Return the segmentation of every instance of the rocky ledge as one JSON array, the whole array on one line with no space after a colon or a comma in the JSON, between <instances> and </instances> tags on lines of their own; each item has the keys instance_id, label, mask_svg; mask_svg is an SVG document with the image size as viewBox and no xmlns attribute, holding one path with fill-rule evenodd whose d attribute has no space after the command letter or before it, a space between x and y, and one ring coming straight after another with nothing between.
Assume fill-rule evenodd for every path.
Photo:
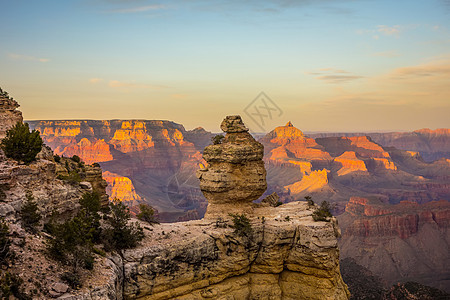
<instances>
[{"instance_id":1,"label":"rocky ledge","mask_svg":"<svg viewBox=\"0 0 450 300\"><path fill-rule=\"evenodd\" d=\"M123 256L124 282L123 298L130 299L348 299L349 295L347 288L341 277L339 269L339 253L336 237L340 232L335 222L315 222L312 218L312 212L305 202L294 202L275 207L263 207L255 208L250 218L252 233L247 236L240 236L231 228L232 222L220 220L210 221L204 220L179 223L158 225L146 230L146 238L139 248L126 251Z\"/></svg>"}]
</instances>

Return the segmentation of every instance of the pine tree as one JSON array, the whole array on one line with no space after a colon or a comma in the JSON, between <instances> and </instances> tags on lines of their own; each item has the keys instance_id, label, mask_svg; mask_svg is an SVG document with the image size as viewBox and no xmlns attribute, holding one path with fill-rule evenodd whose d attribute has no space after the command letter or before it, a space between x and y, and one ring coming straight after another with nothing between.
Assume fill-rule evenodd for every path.
<instances>
[{"instance_id":1,"label":"pine tree","mask_svg":"<svg viewBox=\"0 0 450 300\"><path fill-rule=\"evenodd\" d=\"M36 202L34 200L33 196L31 192L27 192L26 196L27 200L26 201L23 205L21 209L20 215L21 215L23 225L26 230L30 232L36 232L37 230L37 226L38 226L41 219L41 216L38 211L38 207Z\"/></svg>"},{"instance_id":2,"label":"pine tree","mask_svg":"<svg viewBox=\"0 0 450 300\"><path fill-rule=\"evenodd\" d=\"M15 160L23 162L26 164L28 164L36 159L36 155L42 150L43 142L40 136L39 131L35 130L30 132L29 127L27 123L18 122L14 127L7 131L6 136L1 142L1 146L4 151L6 156Z\"/></svg>"}]
</instances>

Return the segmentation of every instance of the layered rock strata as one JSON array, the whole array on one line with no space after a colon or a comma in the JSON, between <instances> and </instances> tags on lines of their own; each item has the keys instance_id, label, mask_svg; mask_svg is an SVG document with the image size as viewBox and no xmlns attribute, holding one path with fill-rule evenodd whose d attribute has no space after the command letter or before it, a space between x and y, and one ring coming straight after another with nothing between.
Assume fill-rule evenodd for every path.
<instances>
[{"instance_id":1,"label":"layered rock strata","mask_svg":"<svg viewBox=\"0 0 450 300\"><path fill-rule=\"evenodd\" d=\"M262 207L254 208L250 220L253 231L250 236L239 236L230 228L231 222L211 221L205 220L171 224L156 225L151 232L146 231L147 236L141 248L124 252L124 268L125 272L124 295L126 299L286 299L348 299L349 295L347 288L340 275L338 259L339 255L336 236L339 232L335 222L313 222L312 213L305 202L294 202L277 207Z\"/></svg>"},{"instance_id":2,"label":"layered rock strata","mask_svg":"<svg viewBox=\"0 0 450 300\"><path fill-rule=\"evenodd\" d=\"M419 204L412 202L402 202L396 205L389 205L376 200L358 197L352 197L346 206L345 213L338 217L343 230L340 246L342 258L351 257L359 264L367 268L390 284L400 281L410 280L415 281L449 291L450 255L448 251L450 243L450 203L446 201L434 201L424 204Z\"/></svg>"},{"instance_id":3,"label":"layered rock strata","mask_svg":"<svg viewBox=\"0 0 450 300\"><path fill-rule=\"evenodd\" d=\"M203 158L208 163L207 167L197 171L197 176L200 181L200 187L204 195L208 201L208 206L205 218L210 217L216 214L223 214L232 210L250 209L252 201L256 200L263 194L267 187L266 178L266 172L263 161L264 147L251 136L242 121L240 116L228 116L222 121L221 128L226 134L222 142L208 146L203 150Z\"/></svg>"},{"instance_id":4,"label":"layered rock strata","mask_svg":"<svg viewBox=\"0 0 450 300\"><path fill-rule=\"evenodd\" d=\"M22 112L17 109L20 105L11 97L4 91L0 87L0 140L6 136L6 131L16 124L18 122L23 122Z\"/></svg>"}]
</instances>

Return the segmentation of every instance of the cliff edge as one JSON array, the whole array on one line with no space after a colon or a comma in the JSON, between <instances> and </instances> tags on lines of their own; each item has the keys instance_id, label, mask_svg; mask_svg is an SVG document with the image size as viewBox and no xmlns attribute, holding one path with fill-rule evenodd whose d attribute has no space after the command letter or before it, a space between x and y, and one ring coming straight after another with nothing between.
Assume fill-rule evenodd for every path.
<instances>
[{"instance_id":1,"label":"cliff edge","mask_svg":"<svg viewBox=\"0 0 450 300\"><path fill-rule=\"evenodd\" d=\"M208 163L206 168L198 172L201 190L209 202L206 215L202 220L171 224L162 224L146 230L146 238L139 248L127 251L123 254L124 284L123 296L128 299L348 299L349 292L339 272L339 252L336 238L340 233L334 218L329 222L315 222L312 218L312 209L304 202L294 202L275 207L265 203L257 204L252 202L264 193L267 187L263 156L263 146L252 138L239 116L227 116L220 127L227 133L222 141L206 147L203 156ZM229 213L244 213L250 224L250 229L240 235Z\"/></svg>"}]
</instances>

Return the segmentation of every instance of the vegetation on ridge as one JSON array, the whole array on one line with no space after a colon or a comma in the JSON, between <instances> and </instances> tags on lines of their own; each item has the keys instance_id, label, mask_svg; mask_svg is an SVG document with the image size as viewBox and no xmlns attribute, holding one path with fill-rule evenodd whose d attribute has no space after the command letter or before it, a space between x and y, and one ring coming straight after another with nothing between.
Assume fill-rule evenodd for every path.
<instances>
[{"instance_id":1,"label":"vegetation on ridge","mask_svg":"<svg viewBox=\"0 0 450 300\"><path fill-rule=\"evenodd\" d=\"M240 236L250 237L252 235L253 231L252 227L251 226L250 221L246 215L244 214L231 214L231 213L228 215L232 217L232 221L233 223L232 228L234 228L234 233Z\"/></svg>"},{"instance_id":2,"label":"vegetation on ridge","mask_svg":"<svg viewBox=\"0 0 450 300\"><path fill-rule=\"evenodd\" d=\"M30 131L27 123L18 122L16 125L6 132L6 137L1 141L1 146L7 157L23 163L28 164L35 160L38 153L41 151L43 144L39 131L35 130Z\"/></svg>"}]
</instances>

